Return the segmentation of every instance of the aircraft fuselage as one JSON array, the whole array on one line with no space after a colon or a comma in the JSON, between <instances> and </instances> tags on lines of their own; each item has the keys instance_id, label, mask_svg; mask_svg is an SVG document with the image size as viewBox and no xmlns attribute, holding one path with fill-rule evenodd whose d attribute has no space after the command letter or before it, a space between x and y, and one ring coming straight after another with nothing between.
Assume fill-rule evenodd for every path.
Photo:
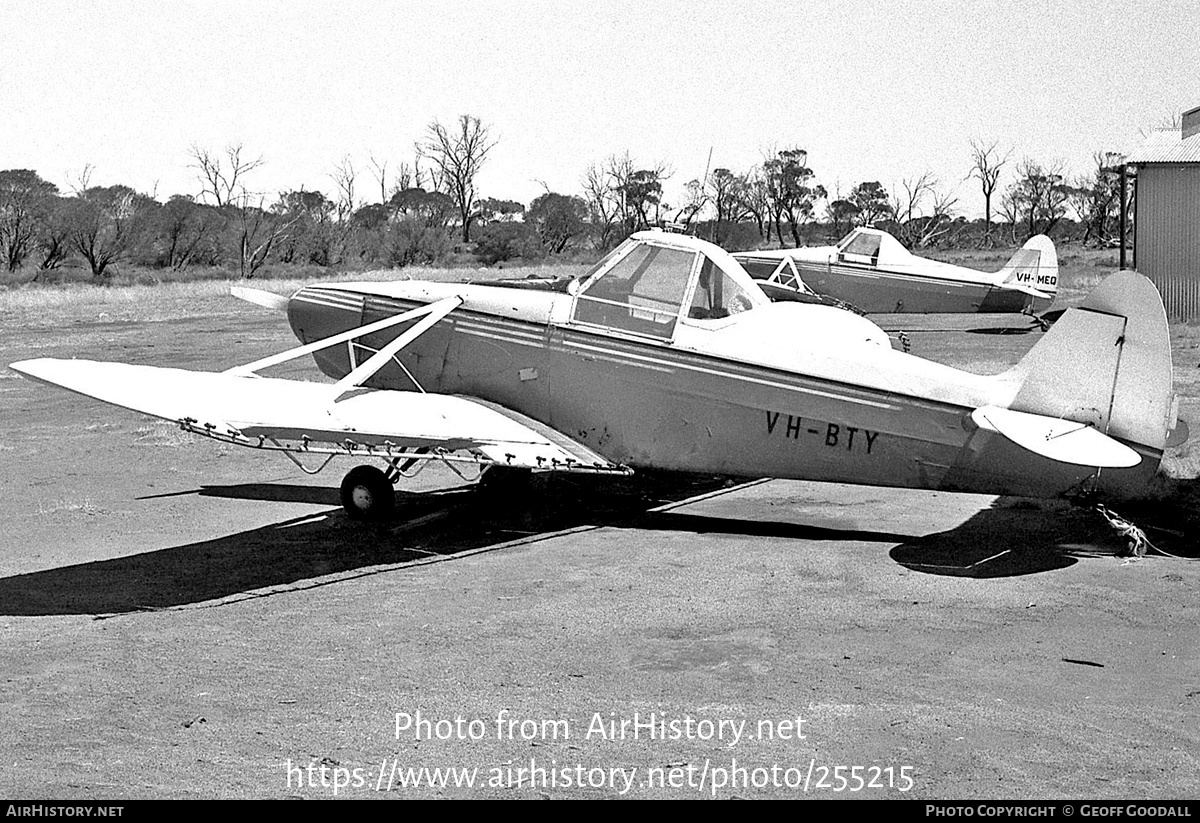
<instances>
[{"instance_id":1,"label":"aircraft fuselage","mask_svg":"<svg viewBox=\"0 0 1200 823\"><path fill-rule=\"evenodd\" d=\"M867 313L1018 313L1033 309L1036 299L1027 294L988 283L895 272L855 265L834 263L823 265L797 261L797 268L803 280L819 293L848 303ZM1050 300L1041 300L1042 307L1049 305Z\"/></svg>"},{"instance_id":2,"label":"aircraft fuselage","mask_svg":"<svg viewBox=\"0 0 1200 823\"><path fill-rule=\"evenodd\" d=\"M398 364L389 364L366 385L378 388L414 389L413 378L427 391L468 395L495 402L541 421L614 461L632 466L754 477L772 477L1013 495L1056 496L1077 488L1099 473L1094 468L1049 460L969 422L973 408L1009 401L1016 387L875 346L841 345L811 357L821 368L806 369L803 351L791 358L792 365L726 357L553 320L567 295L492 287L407 283L312 286L293 295L289 308L290 325L304 343L417 307L450 293L462 294L467 302L401 352ZM402 331L397 328L315 355L322 372L339 379ZM1162 454L1132 443L1144 459L1130 469L1105 469L1097 481L1104 490L1120 494L1145 487Z\"/></svg>"}]
</instances>

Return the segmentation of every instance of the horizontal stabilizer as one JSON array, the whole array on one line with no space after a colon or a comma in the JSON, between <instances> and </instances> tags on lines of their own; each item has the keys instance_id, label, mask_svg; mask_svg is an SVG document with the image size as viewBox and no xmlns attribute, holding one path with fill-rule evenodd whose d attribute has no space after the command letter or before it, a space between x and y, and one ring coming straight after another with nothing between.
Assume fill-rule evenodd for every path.
<instances>
[{"instance_id":1,"label":"horizontal stabilizer","mask_svg":"<svg viewBox=\"0 0 1200 823\"><path fill-rule=\"evenodd\" d=\"M1013 281L1010 281L1003 284L1003 288L1018 291L1042 299L1051 299L1055 297L1055 292L1045 291L1026 284Z\"/></svg>"},{"instance_id":2,"label":"horizontal stabilizer","mask_svg":"<svg viewBox=\"0 0 1200 823\"><path fill-rule=\"evenodd\" d=\"M556 431L553 437L526 424L519 415L504 408L465 397L400 391L359 389L348 393L334 385L230 373L217 373L83 360L36 359L11 364L14 370L30 378L55 385L112 404L179 423L188 431L243 445L301 451L347 453L382 457L407 456L403 450L466 452L475 462L535 469L568 469L626 473L624 469Z\"/></svg>"},{"instance_id":3,"label":"horizontal stabilizer","mask_svg":"<svg viewBox=\"0 0 1200 823\"><path fill-rule=\"evenodd\" d=\"M1061 462L1078 465L1112 468L1133 467L1141 461L1140 455L1134 450L1085 423L991 406L985 406L972 411L972 420L983 429L998 433L1026 449L1042 456Z\"/></svg>"},{"instance_id":4,"label":"horizontal stabilizer","mask_svg":"<svg viewBox=\"0 0 1200 823\"><path fill-rule=\"evenodd\" d=\"M287 311L289 298L259 289L237 286L232 286L229 291L232 296L272 310Z\"/></svg>"}]
</instances>

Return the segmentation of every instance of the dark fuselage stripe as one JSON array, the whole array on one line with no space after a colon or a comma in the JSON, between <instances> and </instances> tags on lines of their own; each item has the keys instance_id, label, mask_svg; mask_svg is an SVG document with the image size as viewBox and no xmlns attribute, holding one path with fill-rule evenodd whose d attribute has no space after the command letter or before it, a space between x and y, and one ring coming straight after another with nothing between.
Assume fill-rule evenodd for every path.
<instances>
[{"instance_id":1,"label":"dark fuselage stripe","mask_svg":"<svg viewBox=\"0 0 1200 823\"><path fill-rule=\"evenodd\" d=\"M667 344L635 343L564 326L553 326L550 331L562 334L561 344L566 351L584 351L593 356L601 356L611 362L663 371L681 368L713 375L747 380L764 385L885 409L898 409L903 405L956 413L971 410L968 406L860 386L809 375L800 375L770 366L733 361L695 352L672 349ZM463 331L501 341L541 347L545 345L545 325L518 321L460 307L449 318ZM388 297L386 306L375 304L372 309L406 311L426 304L415 300L404 300Z\"/></svg>"}]
</instances>

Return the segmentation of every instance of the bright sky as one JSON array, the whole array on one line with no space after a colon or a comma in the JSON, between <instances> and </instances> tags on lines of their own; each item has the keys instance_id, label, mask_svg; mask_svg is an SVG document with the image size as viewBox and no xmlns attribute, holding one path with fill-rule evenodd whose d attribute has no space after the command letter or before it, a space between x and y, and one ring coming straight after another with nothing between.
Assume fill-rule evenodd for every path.
<instances>
[{"instance_id":1,"label":"bright sky","mask_svg":"<svg viewBox=\"0 0 1200 823\"><path fill-rule=\"evenodd\" d=\"M970 171L970 139L975 138L1048 163L1062 160L1070 175L1088 171L1093 151L1130 147L1143 130L1200 103L1200 4L1192 0L1053 0L947 0L780 2L545 2L538 0L403 2L96 2L92 0L4 0L0 10L0 168L31 168L63 188L89 163L94 186L122 183L159 196L199 192L189 152L193 144L216 151L240 141L246 156L265 159L247 182L267 195L301 187L334 193L330 172L347 155L358 171L361 196L378 198L367 158L413 163L414 146L434 118L451 125L464 112L482 118L498 141L478 179L481 194L527 203L544 189L577 194L586 167L625 150L642 166L664 162L672 169L665 200L679 203L684 182L703 175L711 148L713 166L745 172L773 148L803 147L819 180L832 192L874 179L891 188L927 170L957 187ZM972 184L961 187L960 212L982 213L981 197Z\"/></svg>"}]
</instances>

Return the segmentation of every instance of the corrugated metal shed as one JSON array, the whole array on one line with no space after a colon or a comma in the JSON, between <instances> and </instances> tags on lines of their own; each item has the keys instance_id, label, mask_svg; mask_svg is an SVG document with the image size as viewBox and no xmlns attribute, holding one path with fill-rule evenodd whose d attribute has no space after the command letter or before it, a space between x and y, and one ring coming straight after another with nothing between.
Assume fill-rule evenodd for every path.
<instances>
[{"instance_id":1,"label":"corrugated metal shed","mask_svg":"<svg viewBox=\"0 0 1200 823\"><path fill-rule=\"evenodd\" d=\"M1168 316L1174 320L1190 321L1200 319L1200 134L1185 130L1154 133L1127 155L1125 163L1136 168L1135 255L1137 269L1154 281L1163 297ZM1192 115L1194 111L1185 114L1185 126Z\"/></svg>"},{"instance_id":2,"label":"corrugated metal shed","mask_svg":"<svg viewBox=\"0 0 1200 823\"><path fill-rule=\"evenodd\" d=\"M1140 167L1138 173L1136 210L1136 262L1138 270L1147 275L1158 287L1166 305L1169 317L1185 321L1200 318L1200 161L1185 165L1158 163Z\"/></svg>"},{"instance_id":3,"label":"corrugated metal shed","mask_svg":"<svg viewBox=\"0 0 1200 823\"><path fill-rule=\"evenodd\" d=\"M1132 151L1126 158L1127 163L1137 165L1156 163L1181 163L1200 162L1200 134L1196 134L1185 140L1181 140L1178 131L1152 133L1146 141Z\"/></svg>"}]
</instances>

